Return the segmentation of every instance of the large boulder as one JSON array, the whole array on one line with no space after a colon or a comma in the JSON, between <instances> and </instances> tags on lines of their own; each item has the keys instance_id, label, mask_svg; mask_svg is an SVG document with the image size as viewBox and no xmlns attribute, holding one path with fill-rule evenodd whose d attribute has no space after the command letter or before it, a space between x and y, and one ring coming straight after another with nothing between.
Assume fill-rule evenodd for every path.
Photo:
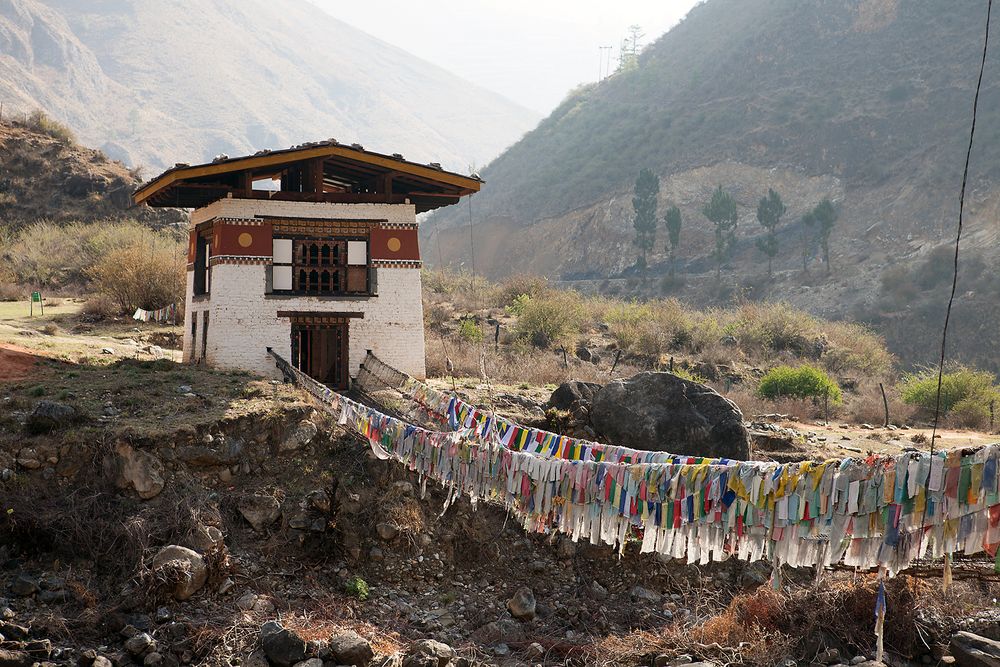
<instances>
[{"instance_id":1,"label":"large boulder","mask_svg":"<svg viewBox=\"0 0 1000 667\"><path fill-rule=\"evenodd\" d=\"M594 396L601 388L600 384L576 380L572 380L562 384L552 393L548 402L548 407L560 410L569 411L582 404L588 404L592 401Z\"/></svg>"},{"instance_id":2,"label":"large boulder","mask_svg":"<svg viewBox=\"0 0 1000 667\"><path fill-rule=\"evenodd\" d=\"M642 450L665 451L678 454L746 460L749 456L749 434L743 423L743 415L736 405L707 386L664 372L645 372L628 379L613 381L595 393L591 409L591 423L606 442Z\"/></svg>"},{"instance_id":3,"label":"large boulder","mask_svg":"<svg viewBox=\"0 0 1000 667\"><path fill-rule=\"evenodd\" d=\"M170 545L162 548L154 557L152 563L152 568L168 568L177 570L182 574L172 592L173 597L178 600L186 600L193 596L207 582L208 572L204 559L196 552L188 548L176 545Z\"/></svg>"},{"instance_id":4,"label":"large boulder","mask_svg":"<svg viewBox=\"0 0 1000 667\"><path fill-rule=\"evenodd\" d=\"M950 644L951 651L958 665L962 667L1000 667L1000 642L966 631L959 631L952 636Z\"/></svg>"},{"instance_id":5,"label":"large boulder","mask_svg":"<svg viewBox=\"0 0 1000 667\"><path fill-rule=\"evenodd\" d=\"M42 400L35 407L26 420L26 427L30 433L45 433L71 425L79 419L79 415L76 409L69 405L52 401Z\"/></svg>"}]
</instances>

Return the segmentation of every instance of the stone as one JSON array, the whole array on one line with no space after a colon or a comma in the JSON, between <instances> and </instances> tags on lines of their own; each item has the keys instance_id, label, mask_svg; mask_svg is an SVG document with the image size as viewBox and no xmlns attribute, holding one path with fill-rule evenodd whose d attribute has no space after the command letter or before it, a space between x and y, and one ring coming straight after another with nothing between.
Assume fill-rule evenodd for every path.
<instances>
[{"instance_id":1,"label":"stone","mask_svg":"<svg viewBox=\"0 0 1000 667\"><path fill-rule=\"evenodd\" d=\"M950 643L951 653L956 659L956 663L962 667L1000 667L1000 642L966 631L960 631L952 635Z\"/></svg>"},{"instance_id":2,"label":"stone","mask_svg":"<svg viewBox=\"0 0 1000 667\"><path fill-rule=\"evenodd\" d=\"M598 582L596 580L592 580L588 588L588 594L593 600L602 601L607 599L609 595L608 590Z\"/></svg>"},{"instance_id":3,"label":"stone","mask_svg":"<svg viewBox=\"0 0 1000 667\"><path fill-rule=\"evenodd\" d=\"M248 521L255 531L260 532L272 524L280 517L281 511L280 503L272 496L264 494L255 494L242 499L239 503L239 510L243 517Z\"/></svg>"},{"instance_id":4,"label":"stone","mask_svg":"<svg viewBox=\"0 0 1000 667\"><path fill-rule=\"evenodd\" d=\"M145 656L143 663L144 667L158 667L163 664L164 660L163 655L158 652L154 651Z\"/></svg>"},{"instance_id":5,"label":"stone","mask_svg":"<svg viewBox=\"0 0 1000 667\"><path fill-rule=\"evenodd\" d=\"M29 628L6 622L0 624L0 633L9 641L19 641L27 639L29 632Z\"/></svg>"},{"instance_id":6,"label":"stone","mask_svg":"<svg viewBox=\"0 0 1000 667\"><path fill-rule=\"evenodd\" d=\"M20 467L30 470L36 470L42 467L42 458L34 448L26 447L20 450L17 455L17 462Z\"/></svg>"},{"instance_id":7,"label":"stone","mask_svg":"<svg viewBox=\"0 0 1000 667\"><path fill-rule=\"evenodd\" d=\"M389 541L398 536L399 530L397 526L389 522L379 522L376 526L376 530L380 538L383 540Z\"/></svg>"},{"instance_id":8,"label":"stone","mask_svg":"<svg viewBox=\"0 0 1000 667\"><path fill-rule=\"evenodd\" d=\"M0 667L32 667L36 661L30 654L24 651L14 650L0 649Z\"/></svg>"},{"instance_id":9,"label":"stone","mask_svg":"<svg viewBox=\"0 0 1000 667\"><path fill-rule=\"evenodd\" d=\"M40 589L38 582L24 573L19 573L10 584L10 591L12 595L19 597L26 597L36 594Z\"/></svg>"},{"instance_id":10,"label":"stone","mask_svg":"<svg viewBox=\"0 0 1000 667\"><path fill-rule=\"evenodd\" d=\"M513 597L508 600L507 607L513 617L522 621L530 621L535 617L537 608L536 600L531 589L523 586L517 590Z\"/></svg>"},{"instance_id":11,"label":"stone","mask_svg":"<svg viewBox=\"0 0 1000 667\"><path fill-rule=\"evenodd\" d=\"M626 380L614 380L595 393L591 410L591 423L607 442L637 449L660 451L667 450L679 454L746 460L749 456L749 434L743 422L743 415L736 405L707 386L664 372L645 372Z\"/></svg>"},{"instance_id":12,"label":"stone","mask_svg":"<svg viewBox=\"0 0 1000 667\"><path fill-rule=\"evenodd\" d=\"M257 649L250 654L241 662L241 667L270 667L266 656L263 649Z\"/></svg>"},{"instance_id":13,"label":"stone","mask_svg":"<svg viewBox=\"0 0 1000 667\"><path fill-rule=\"evenodd\" d=\"M820 663L829 665L840 661L840 654L838 649L834 648L828 648L816 656L815 661Z\"/></svg>"},{"instance_id":14,"label":"stone","mask_svg":"<svg viewBox=\"0 0 1000 667\"><path fill-rule=\"evenodd\" d=\"M63 590L45 590L38 594L38 601L45 604L53 604L64 603L72 600L73 596L69 591Z\"/></svg>"},{"instance_id":15,"label":"stone","mask_svg":"<svg viewBox=\"0 0 1000 667\"><path fill-rule=\"evenodd\" d=\"M563 383L550 396L546 407L567 411L581 404L588 405L592 402L595 394L601 389L601 385L595 383L574 380Z\"/></svg>"},{"instance_id":16,"label":"stone","mask_svg":"<svg viewBox=\"0 0 1000 667\"><path fill-rule=\"evenodd\" d=\"M127 652L133 656L140 656L144 654L150 649L154 647L154 639L147 633L139 633L126 640L124 646Z\"/></svg>"},{"instance_id":17,"label":"stone","mask_svg":"<svg viewBox=\"0 0 1000 667\"><path fill-rule=\"evenodd\" d=\"M101 354L108 355L115 355L115 351L113 348L107 347L103 347L101 350Z\"/></svg>"},{"instance_id":18,"label":"stone","mask_svg":"<svg viewBox=\"0 0 1000 667\"><path fill-rule=\"evenodd\" d=\"M316 658L312 658L296 663L293 667L323 667L323 660Z\"/></svg>"},{"instance_id":19,"label":"stone","mask_svg":"<svg viewBox=\"0 0 1000 667\"><path fill-rule=\"evenodd\" d=\"M38 434L53 431L73 424L78 418L78 413L75 408L66 404L47 400L43 400L38 402L27 418L26 425L29 432Z\"/></svg>"},{"instance_id":20,"label":"stone","mask_svg":"<svg viewBox=\"0 0 1000 667\"><path fill-rule=\"evenodd\" d=\"M867 661L867 656L859 655L854 657L850 661L850 665L858 665Z\"/></svg>"},{"instance_id":21,"label":"stone","mask_svg":"<svg viewBox=\"0 0 1000 667\"><path fill-rule=\"evenodd\" d=\"M165 607L159 607L156 611L154 616L154 620L159 624L165 623L173 619L173 615L169 608Z\"/></svg>"},{"instance_id":22,"label":"stone","mask_svg":"<svg viewBox=\"0 0 1000 667\"><path fill-rule=\"evenodd\" d=\"M209 526L199 524L193 530L187 540L190 547L200 552L204 553L224 546L224 536L221 530L214 526Z\"/></svg>"},{"instance_id":23,"label":"stone","mask_svg":"<svg viewBox=\"0 0 1000 667\"><path fill-rule=\"evenodd\" d=\"M291 667L307 658L307 646L305 641L293 632L284 628L275 621L269 621L262 626L260 631L261 645L264 652L270 662L279 667Z\"/></svg>"},{"instance_id":24,"label":"stone","mask_svg":"<svg viewBox=\"0 0 1000 667\"><path fill-rule=\"evenodd\" d=\"M133 449L128 443L120 442L115 446L120 462L120 473L118 483L120 488L133 488L141 499L150 499L158 495L163 489L165 485L163 464L155 455L147 451Z\"/></svg>"},{"instance_id":25,"label":"stone","mask_svg":"<svg viewBox=\"0 0 1000 667\"><path fill-rule=\"evenodd\" d=\"M455 659L456 655L455 651L448 645L438 641L428 639L419 641L411 645L403 656L402 667L446 667L451 660Z\"/></svg>"},{"instance_id":26,"label":"stone","mask_svg":"<svg viewBox=\"0 0 1000 667\"><path fill-rule=\"evenodd\" d=\"M661 603L662 597L660 594L641 586L635 586L630 591L630 597L634 600L640 602L646 602L656 604Z\"/></svg>"},{"instance_id":27,"label":"stone","mask_svg":"<svg viewBox=\"0 0 1000 667\"><path fill-rule=\"evenodd\" d=\"M252 591L247 590L236 601L237 608L246 611L251 611L258 600L258 596Z\"/></svg>"},{"instance_id":28,"label":"stone","mask_svg":"<svg viewBox=\"0 0 1000 667\"><path fill-rule=\"evenodd\" d=\"M207 581L208 573L204 559L196 551L177 545L169 545L161 549L155 556L152 562L153 568L172 566L177 567L185 574L176 585L171 593L176 600L186 600L193 596Z\"/></svg>"},{"instance_id":29,"label":"stone","mask_svg":"<svg viewBox=\"0 0 1000 667\"><path fill-rule=\"evenodd\" d=\"M113 667L113 663L106 656L98 655L94 660L91 667Z\"/></svg>"},{"instance_id":30,"label":"stone","mask_svg":"<svg viewBox=\"0 0 1000 667\"><path fill-rule=\"evenodd\" d=\"M298 423L294 429L285 437L279 445L279 451L286 452L299 450L309 444L315 437L318 433L318 428L316 424L308 419L304 419Z\"/></svg>"},{"instance_id":31,"label":"stone","mask_svg":"<svg viewBox=\"0 0 1000 667\"><path fill-rule=\"evenodd\" d=\"M347 630L338 632L330 636L326 647L332 654L338 665L353 665L357 667L364 667L374 658L374 652L369 642L354 631Z\"/></svg>"}]
</instances>

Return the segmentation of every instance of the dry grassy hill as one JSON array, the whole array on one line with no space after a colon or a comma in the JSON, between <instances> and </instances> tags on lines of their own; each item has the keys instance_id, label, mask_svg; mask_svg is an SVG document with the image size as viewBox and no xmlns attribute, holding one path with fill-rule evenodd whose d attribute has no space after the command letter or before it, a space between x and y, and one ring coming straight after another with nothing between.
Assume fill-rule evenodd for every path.
<instances>
[{"instance_id":1,"label":"dry grassy hill","mask_svg":"<svg viewBox=\"0 0 1000 667\"><path fill-rule=\"evenodd\" d=\"M574 92L536 129L481 172L489 185L475 199L476 269L492 276L534 272L592 289L613 289L639 296L662 293L661 277L667 272L666 231L661 224L651 262L652 279L645 285L614 278L635 278L631 195L639 168L648 167L660 176L659 212L676 203L683 215L678 269L686 284L670 287L673 294L700 304L728 302L733 296L787 301L823 316L859 318L876 323L905 362L930 362L947 290L929 265L938 263L936 248L950 238L956 218L959 186L984 29L985 3L879 0L831 3L814 0L710 0L695 7L684 21L645 50L636 67ZM968 271L963 271L954 344L966 359L997 369L1000 361L981 335L998 328L993 307L997 277L987 258L997 242L995 221L1000 211L1000 52L992 48L986 65L967 211ZM735 197L740 215L736 245L721 286L714 281L713 228L700 211L719 184ZM469 260L468 212L457 208L436 214L423 229L431 261L455 265ZM832 272L828 275L812 249L809 273L802 272L803 214L826 196L841 210L832 239ZM788 209L778 228L779 248L773 281L767 279L765 258L755 245L764 232L755 217L757 203L770 187L782 194Z\"/></svg>"}]
</instances>

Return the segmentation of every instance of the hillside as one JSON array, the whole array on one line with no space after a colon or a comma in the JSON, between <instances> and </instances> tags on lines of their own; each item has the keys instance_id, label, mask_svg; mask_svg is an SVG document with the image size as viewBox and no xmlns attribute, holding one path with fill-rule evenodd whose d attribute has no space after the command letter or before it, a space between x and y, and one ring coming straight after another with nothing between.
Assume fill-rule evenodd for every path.
<instances>
[{"instance_id":1,"label":"hillside","mask_svg":"<svg viewBox=\"0 0 1000 667\"><path fill-rule=\"evenodd\" d=\"M876 323L907 363L929 362L943 312L947 278L925 269L939 265L934 249L952 234L985 17L985 3L877 0L825 3L814 0L709 0L693 9L683 22L643 52L637 67L572 93L554 113L482 172L489 185L475 198L476 270L495 276L525 272L540 273L590 289L626 289L638 294L659 292L667 265L665 230L661 225L651 262L654 279L645 285L605 279L633 275L632 189L639 168L648 167L660 176L659 212L676 203L683 216L678 270L687 284L672 293L696 303L719 303L737 295L786 301L828 317L853 317ZM974 256L996 246L995 218L1000 204L1000 53L993 49L988 57L972 171L966 234L970 271L963 272L954 344L967 358L996 369L999 362L981 336L993 329L993 270ZM719 184L736 198L739 209L737 243L721 287L715 283L712 227L700 211ZM808 274L802 272L801 216L825 196L841 209L832 237L832 274L813 256ZM455 265L469 260L468 211L441 211L424 227L431 260ZM766 280L766 261L754 244L763 231L755 217L756 203L771 186L783 196L788 209L778 230L780 249L773 281Z\"/></svg>"},{"instance_id":2,"label":"hillside","mask_svg":"<svg viewBox=\"0 0 1000 667\"><path fill-rule=\"evenodd\" d=\"M136 172L107 157L103 152L78 145L66 129L40 115L27 124L17 123L0 123L0 232L39 220L66 222L128 218L141 220L155 226L182 221L182 213L173 209L152 209L148 207L132 207L131 193L141 182Z\"/></svg>"},{"instance_id":3,"label":"hillside","mask_svg":"<svg viewBox=\"0 0 1000 667\"><path fill-rule=\"evenodd\" d=\"M157 171L178 161L195 163L222 153L234 155L331 137L460 169L490 160L537 121L532 112L332 18L309 3L221 0L156 3L139 0L105 0L83 3L72 0L11 0L0 4L0 97L8 114L40 107L77 130L82 140L131 165L143 165Z\"/></svg>"}]
</instances>

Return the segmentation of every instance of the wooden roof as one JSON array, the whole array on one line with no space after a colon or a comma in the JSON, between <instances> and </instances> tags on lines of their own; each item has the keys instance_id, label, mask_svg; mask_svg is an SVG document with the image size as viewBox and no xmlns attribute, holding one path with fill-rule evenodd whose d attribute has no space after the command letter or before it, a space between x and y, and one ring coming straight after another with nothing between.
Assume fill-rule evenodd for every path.
<instances>
[{"instance_id":1,"label":"wooden roof","mask_svg":"<svg viewBox=\"0 0 1000 667\"><path fill-rule=\"evenodd\" d=\"M140 187L133 195L134 203L168 207L198 208L227 197L239 197L309 201L399 203L409 200L421 212L455 203L463 196L478 192L483 181L476 176L466 176L444 170L437 164L423 165L403 159L401 155L386 155L365 150L358 145L345 146L332 140L275 151L261 151L253 155L234 158L221 157L210 163L195 165L178 164ZM264 179L280 180L280 190L253 190L252 183Z\"/></svg>"}]
</instances>

